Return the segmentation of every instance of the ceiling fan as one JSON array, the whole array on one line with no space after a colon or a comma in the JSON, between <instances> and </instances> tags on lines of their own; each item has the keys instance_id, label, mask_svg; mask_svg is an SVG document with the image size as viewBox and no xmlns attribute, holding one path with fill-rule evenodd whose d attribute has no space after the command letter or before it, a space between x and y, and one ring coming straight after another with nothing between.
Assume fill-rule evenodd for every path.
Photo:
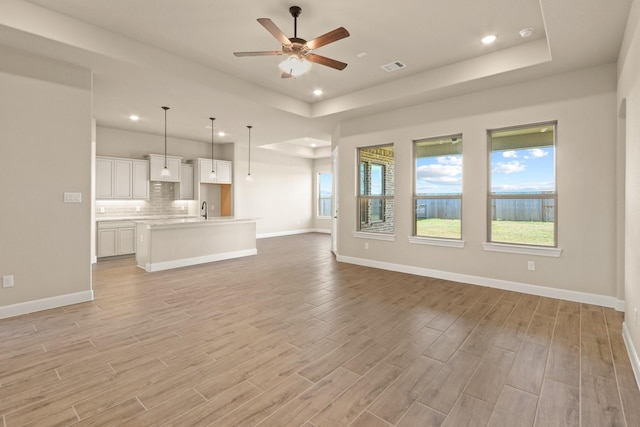
<instances>
[{"instance_id":1,"label":"ceiling fan","mask_svg":"<svg viewBox=\"0 0 640 427\"><path fill-rule=\"evenodd\" d=\"M286 78L295 77L302 74L307 71L311 66L310 62L316 63L339 70L343 70L347 65L346 63L313 53L314 50L320 47L339 40L349 36L349 32L345 28L341 27L327 33L309 41L297 37L297 19L301 12L300 6L290 6L289 11L294 19L294 37L288 38L269 18L260 18L256 20L282 44L282 50L276 51L234 52L236 57L254 56L288 55L288 59L281 63L280 66L282 73L281 77Z\"/></svg>"}]
</instances>

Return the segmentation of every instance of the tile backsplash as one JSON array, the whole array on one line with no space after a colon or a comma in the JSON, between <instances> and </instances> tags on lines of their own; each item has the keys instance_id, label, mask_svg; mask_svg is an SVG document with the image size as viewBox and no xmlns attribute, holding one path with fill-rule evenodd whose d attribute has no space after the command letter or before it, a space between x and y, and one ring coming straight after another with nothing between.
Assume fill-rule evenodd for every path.
<instances>
[{"instance_id":1,"label":"tile backsplash","mask_svg":"<svg viewBox=\"0 0 640 427\"><path fill-rule=\"evenodd\" d=\"M175 200L174 183L152 181L149 186L150 192L149 200L96 200L96 219L120 218L124 217L129 218L156 216L184 216L189 215L189 211L195 209L196 201L186 200Z\"/></svg>"}]
</instances>

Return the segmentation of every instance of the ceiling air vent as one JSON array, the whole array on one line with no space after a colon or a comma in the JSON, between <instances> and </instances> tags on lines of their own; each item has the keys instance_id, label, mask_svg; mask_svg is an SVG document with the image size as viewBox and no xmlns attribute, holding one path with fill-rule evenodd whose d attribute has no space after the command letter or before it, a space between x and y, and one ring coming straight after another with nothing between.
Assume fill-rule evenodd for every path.
<instances>
[{"instance_id":1,"label":"ceiling air vent","mask_svg":"<svg viewBox=\"0 0 640 427\"><path fill-rule=\"evenodd\" d=\"M407 66L406 65L400 61L395 61L381 66L381 68L388 72L390 72L398 70L403 68Z\"/></svg>"}]
</instances>

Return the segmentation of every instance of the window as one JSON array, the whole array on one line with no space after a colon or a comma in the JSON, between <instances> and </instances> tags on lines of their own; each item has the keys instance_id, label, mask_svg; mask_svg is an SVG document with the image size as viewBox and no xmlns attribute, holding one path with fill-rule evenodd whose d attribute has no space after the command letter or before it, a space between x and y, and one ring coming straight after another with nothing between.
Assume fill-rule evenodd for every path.
<instances>
[{"instance_id":1,"label":"window","mask_svg":"<svg viewBox=\"0 0 640 427\"><path fill-rule=\"evenodd\" d=\"M454 239L461 239L462 165L462 135L449 136L417 140L414 143L415 172L414 207L414 235L420 237L428 237Z\"/></svg>"},{"instance_id":2,"label":"window","mask_svg":"<svg viewBox=\"0 0 640 427\"><path fill-rule=\"evenodd\" d=\"M513 128L488 131L490 150L490 190L488 198L488 238L489 242L538 246L557 247L557 199L555 177L555 146L556 122Z\"/></svg>"},{"instance_id":3,"label":"window","mask_svg":"<svg viewBox=\"0 0 640 427\"><path fill-rule=\"evenodd\" d=\"M387 233L394 233L394 156L393 145L382 146L363 148L358 149L359 167L359 187L358 191L359 223L359 231Z\"/></svg>"},{"instance_id":4,"label":"window","mask_svg":"<svg viewBox=\"0 0 640 427\"><path fill-rule=\"evenodd\" d=\"M318 211L317 215L320 217L330 217L332 214L332 173L318 173Z\"/></svg>"}]
</instances>

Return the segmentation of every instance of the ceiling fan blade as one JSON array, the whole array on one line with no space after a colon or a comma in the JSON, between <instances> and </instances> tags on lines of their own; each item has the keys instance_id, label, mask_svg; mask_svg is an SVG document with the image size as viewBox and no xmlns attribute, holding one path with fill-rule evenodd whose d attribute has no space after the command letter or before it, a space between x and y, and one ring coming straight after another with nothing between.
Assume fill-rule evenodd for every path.
<instances>
[{"instance_id":1,"label":"ceiling fan blade","mask_svg":"<svg viewBox=\"0 0 640 427\"><path fill-rule=\"evenodd\" d=\"M334 42L349 36L349 32L343 27L341 27L336 29L307 42L307 47L312 50L316 49L327 44Z\"/></svg>"},{"instance_id":2,"label":"ceiling fan blade","mask_svg":"<svg viewBox=\"0 0 640 427\"><path fill-rule=\"evenodd\" d=\"M253 56L265 56L278 55L282 55L285 53L282 51L256 51L252 52L233 52L234 56L238 57Z\"/></svg>"},{"instance_id":3,"label":"ceiling fan blade","mask_svg":"<svg viewBox=\"0 0 640 427\"><path fill-rule=\"evenodd\" d=\"M270 19L266 18L258 18L257 21L283 45L289 45L291 44L290 40L286 36Z\"/></svg>"},{"instance_id":4,"label":"ceiling fan blade","mask_svg":"<svg viewBox=\"0 0 640 427\"><path fill-rule=\"evenodd\" d=\"M348 64L329 58L316 54L310 53L304 57L311 62L317 63L326 66L339 70L343 70Z\"/></svg>"}]
</instances>

